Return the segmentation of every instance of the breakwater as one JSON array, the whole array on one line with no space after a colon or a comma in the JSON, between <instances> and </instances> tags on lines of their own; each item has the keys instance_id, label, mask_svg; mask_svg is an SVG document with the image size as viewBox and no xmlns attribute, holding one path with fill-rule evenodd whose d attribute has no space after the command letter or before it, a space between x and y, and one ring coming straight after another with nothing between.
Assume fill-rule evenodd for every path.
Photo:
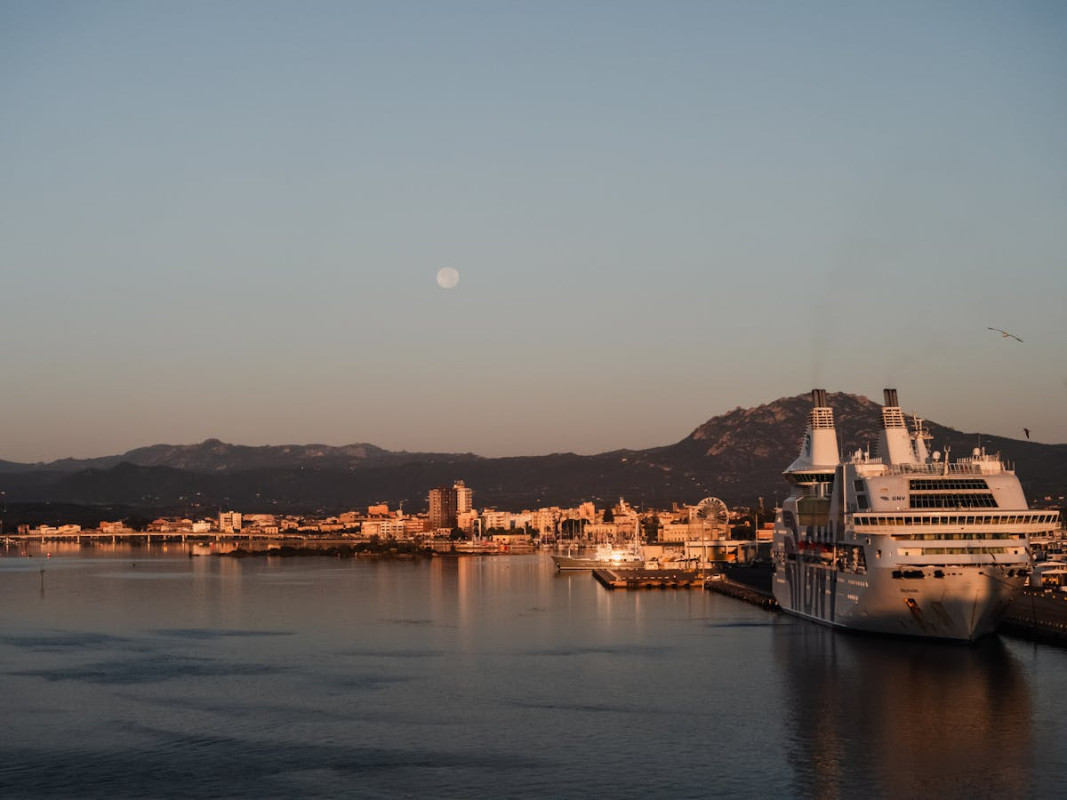
<instances>
[{"instance_id":1,"label":"breakwater","mask_svg":"<svg viewBox=\"0 0 1067 800\"><path fill-rule=\"evenodd\" d=\"M777 609L778 605L772 594L742 583L725 578L714 580L709 580L706 585L707 589L771 610Z\"/></svg>"}]
</instances>

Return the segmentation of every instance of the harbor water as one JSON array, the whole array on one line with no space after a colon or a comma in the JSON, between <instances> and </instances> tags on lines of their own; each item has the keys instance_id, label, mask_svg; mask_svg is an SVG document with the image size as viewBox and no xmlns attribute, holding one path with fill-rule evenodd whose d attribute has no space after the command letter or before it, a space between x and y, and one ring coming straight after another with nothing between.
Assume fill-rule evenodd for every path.
<instances>
[{"instance_id":1,"label":"harbor water","mask_svg":"<svg viewBox=\"0 0 1067 800\"><path fill-rule=\"evenodd\" d=\"M0 658L4 690L0 766L0 797L417 797L498 798L570 797L1035 797L1059 795L1067 768L1060 717L1067 686L1067 650L1001 636L970 646L880 639L839 633L700 589L609 591L584 572L558 575L548 555L386 560L329 558L194 557L175 544L170 549L118 546L47 554L10 547L0 552Z\"/></svg>"}]
</instances>

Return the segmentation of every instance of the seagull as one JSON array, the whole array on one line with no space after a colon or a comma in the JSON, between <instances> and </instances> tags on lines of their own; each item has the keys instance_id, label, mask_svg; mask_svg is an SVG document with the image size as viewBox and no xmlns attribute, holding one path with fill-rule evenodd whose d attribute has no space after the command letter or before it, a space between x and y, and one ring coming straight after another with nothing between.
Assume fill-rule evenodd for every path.
<instances>
[{"instance_id":1,"label":"seagull","mask_svg":"<svg viewBox=\"0 0 1067 800\"><path fill-rule=\"evenodd\" d=\"M1025 435L1028 441L1030 438L1030 429L1025 427L1023 429Z\"/></svg>"},{"instance_id":2,"label":"seagull","mask_svg":"<svg viewBox=\"0 0 1067 800\"><path fill-rule=\"evenodd\" d=\"M987 327L987 329L1001 333L1003 338L1011 338L1016 340L1020 342L1024 342L1021 338L1013 334L998 328L991 327Z\"/></svg>"}]
</instances>

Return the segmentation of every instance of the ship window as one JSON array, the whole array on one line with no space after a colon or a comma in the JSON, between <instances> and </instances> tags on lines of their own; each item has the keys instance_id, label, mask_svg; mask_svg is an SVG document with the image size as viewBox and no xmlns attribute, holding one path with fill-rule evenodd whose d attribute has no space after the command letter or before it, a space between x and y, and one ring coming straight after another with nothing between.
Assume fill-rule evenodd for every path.
<instances>
[{"instance_id":1,"label":"ship window","mask_svg":"<svg viewBox=\"0 0 1067 800\"><path fill-rule=\"evenodd\" d=\"M909 484L910 491L931 491L988 490L988 483L983 479L946 478L942 479L910 479Z\"/></svg>"},{"instance_id":2,"label":"ship window","mask_svg":"<svg viewBox=\"0 0 1067 800\"><path fill-rule=\"evenodd\" d=\"M929 493L911 492L908 505L912 508L968 508L983 507L996 508L997 504L992 492L970 494L948 493Z\"/></svg>"},{"instance_id":3,"label":"ship window","mask_svg":"<svg viewBox=\"0 0 1067 800\"><path fill-rule=\"evenodd\" d=\"M821 497L804 497L797 500L797 511L800 525L827 525L829 521L829 515L830 499Z\"/></svg>"}]
</instances>

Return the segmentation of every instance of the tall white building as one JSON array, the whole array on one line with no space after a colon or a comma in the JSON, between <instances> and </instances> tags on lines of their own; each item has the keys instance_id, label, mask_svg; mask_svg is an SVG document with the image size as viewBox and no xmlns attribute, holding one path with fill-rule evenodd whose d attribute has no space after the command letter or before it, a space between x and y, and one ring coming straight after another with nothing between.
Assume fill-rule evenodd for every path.
<instances>
[{"instance_id":1,"label":"tall white building","mask_svg":"<svg viewBox=\"0 0 1067 800\"><path fill-rule=\"evenodd\" d=\"M460 480L455 482L453 488L456 495L456 510L457 514L463 514L471 511L473 507L473 490L466 487L464 481Z\"/></svg>"}]
</instances>

